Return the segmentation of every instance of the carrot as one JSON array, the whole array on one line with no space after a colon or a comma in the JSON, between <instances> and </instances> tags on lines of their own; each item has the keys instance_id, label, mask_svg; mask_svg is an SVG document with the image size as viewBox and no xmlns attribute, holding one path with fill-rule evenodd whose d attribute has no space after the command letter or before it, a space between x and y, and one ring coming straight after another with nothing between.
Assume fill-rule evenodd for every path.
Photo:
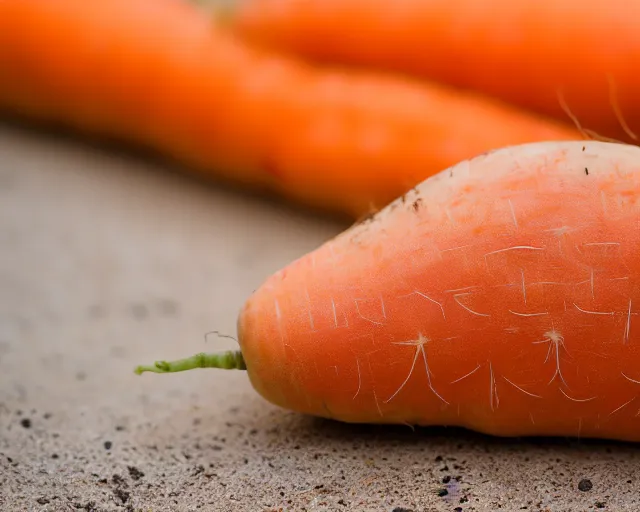
<instances>
[{"instance_id":1,"label":"carrot","mask_svg":"<svg viewBox=\"0 0 640 512\"><path fill-rule=\"evenodd\" d=\"M382 68L434 80L498 97L508 102L551 116L566 119L565 102L585 127L605 136L631 141L638 139L632 131L640 129L640 77L636 64L640 56L640 32L636 21L640 12L637 5L621 1L584 3L573 0L476 1L471 0L247 0L238 3L232 18L235 29L247 38L268 46L320 61Z\"/></svg>"},{"instance_id":2,"label":"carrot","mask_svg":"<svg viewBox=\"0 0 640 512\"><path fill-rule=\"evenodd\" d=\"M269 192L306 205L356 217L380 208L436 171L462 159L503 145L542 140L563 140L581 138L580 133L567 125L539 118L481 96L460 93L441 86L373 72L354 73L337 68L320 69L296 59L252 47L210 20L204 11L186 2L173 0L0 0L0 111L146 147L179 162L189 172Z\"/></svg>"},{"instance_id":3,"label":"carrot","mask_svg":"<svg viewBox=\"0 0 640 512\"><path fill-rule=\"evenodd\" d=\"M640 148L631 145L576 141L534 143L501 149L461 163L430 178L376 214L370 221L358 224L273 275L245 302L238 319L239 351L138 367L137 371L173 372L199 367L246 368L252 385L268 401L293 411L347 422L458 426L497 436L575 436L640 441L640 258Z\"/></svg>"}]
</instances>

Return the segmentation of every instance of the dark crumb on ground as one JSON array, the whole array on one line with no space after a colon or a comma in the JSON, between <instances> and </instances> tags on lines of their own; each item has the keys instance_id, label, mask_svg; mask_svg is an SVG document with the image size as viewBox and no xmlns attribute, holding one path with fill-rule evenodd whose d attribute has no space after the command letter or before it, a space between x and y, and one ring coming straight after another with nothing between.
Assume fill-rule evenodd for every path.
<instances>
[{"instance_id":1,"label":"dark crumb on ground","mask_svg":"<svg viewBox=\"0 0 640 512\"><path fill-rule=\"evenodd\" d=\"M45 497L41 497L37 498L36 502L41 505L45 505L50 503L50 500Z\"/></svg>"},{"instance_id":2,"label":"dark crumb on ground","mask_svg":"<svg viewBox=\"0 0 640 512\"><path fill-rule=\"evenodd\" d=\"M606 504L604 502L598 501L596 502L595 503L595 507L599 509L605 508Z\"/></svg>"},{"instance_id":3,"label":"dark crumb on ground","mask_svg":"<svg viewBox=\"0 0 640 512\"><path fill-rule=\"evenodd\" d=\"M444 477L443 476L442 483L446 484L450 482L451 481L451 477L448 475Z\"/></svg>"},{"instance_id":4,"label":"dark crumb on ground","mask_svg":"<svg viewBox=\"0 0 640 512\"><path fill-rule=\"evenodd\" d=\"M134 466L128 466L128 468L129 474L132 479L137 481L143 477L144 477L144 473L140 470Z\"/></svg>"},{"instance_id":5,"label":"dark crumb on ground","mask_svg":"<svg viewBox=\"0 0 640 512\"><path fill-rule=\"evenodd\" d=\"M133 317L139 320L141 320L147 318L149 313L148 308L143 304L133 304L131 307L131 313Z\"/></svg>"},{"instance_id":6,"label":"dark crumb on ground","mask_svg":"<svg viewBox=\"0 0 640 512\"><path fill-rule=\"evenodd\" d=\"M439 497L443 497L449 494L448 490L446 488L442 488L438 490L437 494Z\"/></svg>"},{"instance_id":7,"label":"dark crumb on ground","mask_svg":"<svg viewBox=\"0 0 640 512\"><path fill-rule=\"evenodd\" d=\"M110 441L105 441L104 443L104 447L106 450L110 450L112 447L112 442Z\"/></svg>"},{"instance_id":8,"label":"dark crumb on ground","mask_svg":"<svg viewBox=\"0 0 640 512\"><path fill-rule=\"evenodd\" d=\"M114 492L114 496L120 500L123 504L125 504L129 501L130 497L130 493L122 488L118 488L113 491Z\"/></svg>"},{"instance_id":9,"label":"dark crumb on ground","mask_svg":"<svg viewBox=\"0 0 640 512\"><path fill-rule=\"evenodd\" d=\"M392 512L413 512L413 510L401 507L397 507L393 509Z\"/></svg>"},{"instance_id":10,"label":"dark crumb on ground","mask_svg":"<svg viewBox=\"0 0 640 512\"><path fill-rule=\"evenodd\" d=\"M588 479L582 479L579 483L577 488L581 491L586 492L591 490L593 486L592 482Z\"/></svg>"},{"instance_id":11,"label":"dark crumb on ground","mask_svg":"<svg viewBox=\"0 0 640 512\"><path fill-rule=\"evenodd\" d=\"M172 316L178 313L178 304L170 299L161 299L158 304L160 311L161 316Z\"/></svg>"},{"instance_id":12,"label":"dark crumb on ground","mask_svg":"<svg viewBox=\"0 0 640 512\"><path fill-rule=\"evenodd\" d=\"M22 418L20 422L21 426L28 429L29 428L32 426L32 423L30 419L28 418Z\"/></svg>"}]
</instances>

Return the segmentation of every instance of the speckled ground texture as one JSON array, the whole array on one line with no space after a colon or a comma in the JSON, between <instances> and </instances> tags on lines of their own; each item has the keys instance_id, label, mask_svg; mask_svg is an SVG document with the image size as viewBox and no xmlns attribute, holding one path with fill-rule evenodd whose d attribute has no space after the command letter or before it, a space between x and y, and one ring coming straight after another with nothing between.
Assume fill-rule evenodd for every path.
<instances>
[{"instance_id":1,"label":"speckled ground texture","mask_svg":"<svg viewBox=\"0 0 640 512\"><path fill-rule=\"evenodd\" d=\"M271 273L341 231L346 225L287 208L268 200L198 182L151 158L5 122L0 125L0 511L407 511L640 511L640 449L634 445L610 442L567 440L498 440L460 430L351 426L300 416L269 405L253 391L244 373L204 370L168 376L132 374L133 365L163 357L177 357L229 345L229 340L203 335L214 330L234 335L237 312L248 295Z\"/></svg>"}]
</instances>

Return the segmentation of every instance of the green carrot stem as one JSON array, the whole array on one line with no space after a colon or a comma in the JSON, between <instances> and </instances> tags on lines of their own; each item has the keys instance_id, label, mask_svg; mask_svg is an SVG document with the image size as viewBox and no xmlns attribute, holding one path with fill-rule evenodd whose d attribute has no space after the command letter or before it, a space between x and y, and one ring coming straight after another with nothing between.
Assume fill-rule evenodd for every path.
<instances>
[{"instance_id":1,"label":"green carrot stem","mask_svg":"<svg viewBox=\"0 0 640 512\"><path fill-rule=\"evenodd\" d=\"M215 353L200 353L188 358L171 361L157 361L151 365L141 365L135 368L135 373L139 375L145 372L164 373L172 373L200 368L236 369L241 370L246 370L246 364L241 351L226 351Z\"/></svg>"}]
</instances>

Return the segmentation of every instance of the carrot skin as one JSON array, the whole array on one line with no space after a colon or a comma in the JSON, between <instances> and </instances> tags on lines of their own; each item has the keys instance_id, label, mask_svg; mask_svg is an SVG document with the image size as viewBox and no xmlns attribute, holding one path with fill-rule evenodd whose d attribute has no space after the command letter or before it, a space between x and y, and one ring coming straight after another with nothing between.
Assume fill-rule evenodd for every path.
<instances>
[{"instance_id":1,"label":"carrot skin","mask_svg":"<svg viewBox=\"0 0 640 512\"><path fill-rule=\"evenodd\" d=\"M456 162L496 147L540 140L568 140L582 137L567 125L532 116L506 105L472 94L463 94L438 85L370 72L357 73L336 68L319 69L297 60L249 46L216 24L193 5L181 0L3 0L0 4L0 110L61 125L80 131L145 146L181 163L187 171L270 192L299 203L358 218L385 205L433 173Z\"/></svg>"},{"instance_id":2,"label":"carrot skin","mask_svg":"<svg viewBox=\"0 0 640 512\"><path fill-rule=\"evenodd\" d=\"M498 436L575 436L640 441L640 225L640 147L598 142L547 142L504 148L461 163L430 178L368 220L353 227L270 277L247 301L238 319L239 342L252 384L270 403L299 412L348 422L459 426Z\"/></svg>"},{"instance_id":3,"label":"carrot skin","mask_svg":"<svg viewBox=\"0 0 640 512\"><path fill-rule=\"evenodd\" d=\"M640 34L636 21L640 12L638 4L619 1L582 3L572 0L525 0L516 2L459 0L249 0L240 3L232 18L235 30L247 38L266 46L319 61L388 69L486 93L511 103L562 119L568 119L559 92L582 125L604 136L632 141L620 120L621 113L632 131L640 131L640 104L637 93L640 87L640 77L636 64L640 56Z\"/></svg>"}]
</instances>

